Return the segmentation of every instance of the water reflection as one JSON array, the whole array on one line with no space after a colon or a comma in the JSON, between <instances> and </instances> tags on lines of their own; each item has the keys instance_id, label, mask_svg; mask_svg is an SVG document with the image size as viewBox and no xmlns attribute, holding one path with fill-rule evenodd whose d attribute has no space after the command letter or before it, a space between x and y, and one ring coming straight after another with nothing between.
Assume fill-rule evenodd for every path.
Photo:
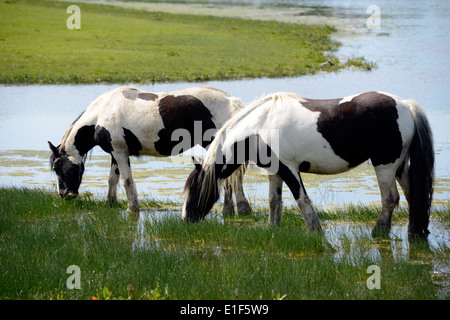
<instances>
[{"instance_id":1,"label":"water reflection","mask_svg":"<svg viewBox=\"0 0 450 320\"><path fill-rule=\"evenodd\" d=\"M137 213L130 213L126 211L122 211L120 214L122 219L131 220L135 228L135 238L131 246L132 250L149 250L160 249L164 242L158 238L156 234L153 233L151 229L154 225L163 223L166 221L181 221L181 210L163 210L145 209ZM224 222L221 213L212 212L205 217L205 221L214 221L223 224ZM220 254L220 248L216 248L217 254Z\"/></svg>"},{"instance_id":2,"label":"water reflection","mask_svg":"<svg viewBox=\"0 0 450 320\"><path fill-rule=\"evenodd\" d=\"M450 292L450 265L448 260L444 258L450 247L450 234L447 229L443 226L441 221L436 221L431 218L429 228L431 233L426 241L413 240L408 237L407 226L405 222L394 223L391 231L388 237L381 239L373 238L371 235L372 226L362 223L348 222L330 223L326 223L325 230L327 240L337 251L334 255L334 261L339 262L344 261L353 265L360 265L362 261L369 261L379 266L386 260L397 262L403 262L422 266L429 269L430 276L437 289L437 297L440 299L446 299ZM442 258L433 258L438 255Z\"/></svg>"},{"instance_id":3,"label":"water reflection","mask_svg":"<svg viewBox=\"0 0 450 320\"><path fill-rule=\"evenodd\" d=\"M347 222L327 222L324 228L327 239L332 246L340 249L335 255L335 260L347 260L352 261L352 259L365 257L371 260L380 261L384 259L391 259L397 262L406 260L413 261L418 258L416 252L439 252L446 248L450 247L450 235L446 229L444 229L440 221L431 220L429 227L431 233L426 241L421 241L413 240L408 237L407 226L407 222L394 223L388 237L384 238L373 238L371 234L373 226L367 223Z\"/></svg>"}]
</instances>

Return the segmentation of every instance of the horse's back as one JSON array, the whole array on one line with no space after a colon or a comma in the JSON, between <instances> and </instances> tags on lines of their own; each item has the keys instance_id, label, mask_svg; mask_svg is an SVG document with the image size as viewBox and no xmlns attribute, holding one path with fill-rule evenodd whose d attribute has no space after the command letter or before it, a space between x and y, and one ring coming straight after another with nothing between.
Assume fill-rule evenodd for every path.
<instances>
[{"instance_id":1,"label":"horse's back","mask_svg":"<svg viewBox=\"0 0 450 320\"><path fill-rule=\"evenodd\" d=\"M406 145L410 143L414 126L410 111L400 98L388 94L376 92L368 92L344 98L336 99L319 100L307 99L294 94L280 93L269 96L258 105L245 117L245 121L236 122L241 132L249 131L249 128L279 130L279 142L280 156L285 158L285 161L297 162L301 167L302 171L317 173L339 173L350 169L370 159L374 166L392 163L399 159Z\"/></svg>"},{"instance_id":2,"label":"horse's back","mask_svg":"<svg viewBox=\"0 0 450 320\"><path fill-rule=\"evenodd\" d=\"M97 126L104 128L111 137L114 150L126 148L127 134L132 136L134 141L138 141L140 146L139 155L167 156L172 154L175 147L180 145L180 141L175 141L171 138L176 130L185 130L179 133L189 133L189 137L184 137L182 147L185 151L197 143L205 147L210 141L203 141L204 134L207 130L220 128L237 110L243 107L240 99L231 97L227 92L211 87L194 87L168 92L146 92L130 86L123 86L105 93L92 102L85 112L84 117Z\"/></svg>"},{"instance_id":3,"label":"horse's back","mask_svg":"<svg viewBox=\"0 0 450 320\"><path fill-rule=\"evenodd\" d=\"M369 159L374 166L383 165L395 162L401 155L405 146L411 141L414 124L408 108L398 97L384 93L373 92L368 92L341 99L325 100L309 100L302 102L302 106L312 111L320 113L317 122L317 130L329 143L336 155L348 162L349 168L354 167Z\"/></svg>"}]
</instances>

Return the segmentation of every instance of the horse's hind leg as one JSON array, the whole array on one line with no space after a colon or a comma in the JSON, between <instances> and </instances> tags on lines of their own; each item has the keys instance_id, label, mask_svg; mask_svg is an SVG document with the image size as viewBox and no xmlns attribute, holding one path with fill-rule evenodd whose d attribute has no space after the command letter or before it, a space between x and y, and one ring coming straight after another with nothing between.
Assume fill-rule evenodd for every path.
<instances>
[{"instance_id":1,"label":"horse's hind leg","mask_svg":"<svg viewBox=\"0 0 450 320\"><path fill-rule=\"evenodd\" d=\"M234 207L233 196L232 183L229 181L225 181L224 186L224 200L223 211L222 211L224 216L230 216L234 215Z\"/></svg>"},{"instance_id":2,"label":"horse's hind leg","mask_svg":"<svg viewBox=\"0 0 450 320\"><path fill-rule=\"evenodd\" d=\"M269 224L276 226L280 224L282 217L283 210L282 197L282 189L283 181L279 175L272 175L270 173L268 177L269 179Z\"/></svg>"},{"instance_id":3,"label":"horse's hind leg","mask_svg":"<svg viewBox=\"0 0 450 320\"><path fill-rule=\"evenodd\" d=\"M409 204L409 180L408 169L409 171L408 164L408 159L406 159L402 164L397 172L396 176L399 183L402 189L406 199Z\"/></svg>"},{"instance_id":4,"label":"horse's hind leg","mask_svg":"<svg viewBox=\"0 0 450 320\"><path fill-rule=\"evenodd\" d=\"M395 180L397 167L393 163L388 165L380 165L375 168L377 178L381 194L382 203L382 207L380 215L378 219L375 227L372 232L372 236L380 236L388 234L391 228L391 223L392 215L393 211L398 204L399 200L399 194L397 189Z\"/></svg>"},{"instance_id":5,"label":"horse's hind leg","mask_svg":"<svg viewBox=\"0 0 450 320\"><path fill-rule=\"evenodd\" d=\"M110 174L108 180L108 194L106 200L107 202L111 203L115 203L117 200L117 187L119 180L120 174L116 160L112 156L111 163Z\"/></svg>"},{"instance_id":6,"label":"horse's hind leg","mask_svg":"<svg viewBox=\"0 0 450 320\"><path fill-rule=\"evenodd\" d=\"M124 187L125 187L128 203L128 207L127 211L132 212L139 212L139 205L136 188L132 176L131 169L128 156L121 152L114 152L114 157L116 160L119 171L122 177Z\"/></svg>"}]
</instances>

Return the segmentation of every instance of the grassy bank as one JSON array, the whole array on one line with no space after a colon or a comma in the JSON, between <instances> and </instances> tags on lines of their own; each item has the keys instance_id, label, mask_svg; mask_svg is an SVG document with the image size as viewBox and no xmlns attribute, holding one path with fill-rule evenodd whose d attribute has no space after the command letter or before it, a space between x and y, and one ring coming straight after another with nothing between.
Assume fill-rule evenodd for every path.
<instances>
[{"instance_id":1,"label":"grassy bank","mask_svg":"<svg viewBox=\"0 0 450 320\"><path fill-rule=\"evenodd\" d=\"M223 221L218 215L198 224L187 224L180 219L179 206L147 200L142 200L142 206L148 209L138 217L125 214L125 202L113 207L89 198L63 201L54 194L40 190L2 188L0 194L0 299L114 299L366 299L426 299L449 298L448 268L449 246L444 241L431 250L423 243L406 245L396 236L382 240L371 239L370 232L378 214L376 209L355 207L341 212L321 212L320 216L328 236L307 232L303 220L298 215L298 210L286 209L281 227L273 228L266 225L266 209L246 217L238 216ZM368 290L366 283L368 278L367 267L375 264L381 268L381 289ZM67 289L68 270L72 264L80 268L81 289ZM434 218L448 226L450 210L444 209L434 213ZM397 222L405 219L405 212L396 215ZM339 226L344 226L345 231L340 231ZM178 211L170 213L174 206Z\"/></svg>"},{"instance_id":2,"label":"grassy bank","mask_svg":"<svg viewBox=\"0 0 450 320\"><path fill-rule=\"evenodd\" d=\"M122 9L109 6L78 4L81 10L81 30L68 30L65 21L72 15L65 12L70 3L25 0L9 1L1 0L0 5L0 84L58 83L86 83L107 82L114 83L192 81L218 80L263 77L279 77L311 74L321 71L335 71L353 64L360 68L370 69L374 66L361 59L356 63L340 63L336 57L326 53L334 50L340 45L329 37L335 29L330 26L312 26L288 24L271 21L255 21L191 15L175 15ZM319 65L329 60L335 65Z\"/></svg>"}]
</instances>

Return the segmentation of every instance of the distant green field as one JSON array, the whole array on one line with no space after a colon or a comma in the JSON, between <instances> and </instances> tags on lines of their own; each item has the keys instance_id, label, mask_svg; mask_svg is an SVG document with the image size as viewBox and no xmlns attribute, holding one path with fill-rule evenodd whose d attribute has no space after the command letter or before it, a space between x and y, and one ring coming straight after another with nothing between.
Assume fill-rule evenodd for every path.
<instances>
[{"instance_id":1,"label":"distant green field","mask_svg":"<svg viewBox=\"0 0 450 320\"><path fill-rule=\"evenodd\" d=\"M61 2L24 0L10 1L1 0L0 8L0 84L61 83L85 83L108 82L112 83L197 81L265 77L279 77L312 74L319 71L335 71L352 64L368 70L374 66L361 58L356 65L352 59L347 63L340 63L337 58L324 52L332 52L340 45L329 37L336 30L331 26L312 26L281 23L272 21L255 21L191 15L175 15L163 13L155 13L79 3L81 30L67 29L66 20L72 15L65 10L71 3ZM333 62L334 66L319 66L329 60Z\"/></svg>"},{"instance_id":2,"label":"distant green field","mask_svg":"<svg viewBox=\"0 0 450 320\"><path fill-rule=\"evenodd\" d=\"M435 234L432 249L425 242L409 243L398 233L382 239L372 239L370 232L377 218L379 209L368 207L350 207L339 210L318 212L327 235L308 232L304 222L297 209L286 208L280 228L267 226L267 209L257 209L253 214L222 219L221 214L212 212L206 221L195 224L183 222L180 216L181 205L143 199L140 204L144 209L139 216L126 214L126 205L123 201L112 207L104 202L85 197L65 202L54 193L35 189L0 188L0 299L210 299L450 299L448 264L450 256L448 234ZM439 209L433 213L432 219L445 230L449 228L450 212L449 207ZM367 283L372 272L366 272L371 265L380 269L379 288L369 288ZM79 268L79 289L68 287L77 283L71 280L72 271L67 272L68 267L74 265ZM394 214L394 225L403 225L408 216L404 209Z\"/></svg>"}]
</instances>

